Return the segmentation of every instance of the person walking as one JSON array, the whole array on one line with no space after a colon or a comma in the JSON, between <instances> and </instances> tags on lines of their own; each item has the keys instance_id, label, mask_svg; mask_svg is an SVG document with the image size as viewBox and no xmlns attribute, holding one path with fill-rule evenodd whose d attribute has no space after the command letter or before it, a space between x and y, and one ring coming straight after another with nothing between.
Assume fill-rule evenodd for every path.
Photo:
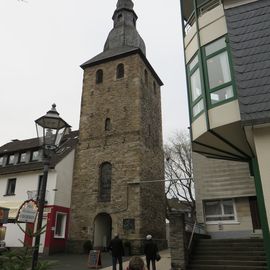
<instances>
[{"instance_id":1,"label":"person walking","mask_svg":"<svg viewBox=\"0 0 270 270\"><path fill-rule=\"evenodd\" d=\"M146 241L144 247L144 253L146 257L146 261L148 270L150 270L150 261L152 264L152 270L156 270L156 265L155 263L156 259L156 255L158 251L157 245L153 242L151 234L146 236Z\"/></svg>"},{"instance_id":2,"label":"person walking","mask_svg":"<svg viewBox=\"0 0 270 270\"><path fill-rule=\"evenodd\" d=\"M124 250L122 240L120 239L118 234L115 234L115 236L111 241L109 247L112 253L112 260L113 270L114 270L118 269L116 267L118 261L119 266L119 270L123 270L122 261L122 257L124 254Z\"/></svg>"},{"instance_id":3,"label":"person walking","mask_svg":"<svg viewBox=\"0 0 270 270\"><path fill-rule=\"evenodd\" d=\"M137 256L134 256L130 259L129 264L126 270L146 270L144 263L144 262L141 258Z\"/></svg>"}]
</instances>

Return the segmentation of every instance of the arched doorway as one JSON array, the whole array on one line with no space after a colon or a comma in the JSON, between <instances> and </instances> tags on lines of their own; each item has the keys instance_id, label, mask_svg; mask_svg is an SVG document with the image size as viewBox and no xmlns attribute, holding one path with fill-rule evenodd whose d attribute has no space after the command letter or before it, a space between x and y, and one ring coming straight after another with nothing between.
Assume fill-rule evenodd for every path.
<instances>
[{"instance_id":1,"label":"arched doorway","mask_svg":"<svg viewBox=\"0 0 270 270\"><path fill-rule=\"evenodd\" d=\"M109 244L111 239L112 225L112 220L110 215L106 213L100 213L95 217L94 224L94 247L96 248L100 248L104 250L106 250Z\"/></svg>"}]
</instances>

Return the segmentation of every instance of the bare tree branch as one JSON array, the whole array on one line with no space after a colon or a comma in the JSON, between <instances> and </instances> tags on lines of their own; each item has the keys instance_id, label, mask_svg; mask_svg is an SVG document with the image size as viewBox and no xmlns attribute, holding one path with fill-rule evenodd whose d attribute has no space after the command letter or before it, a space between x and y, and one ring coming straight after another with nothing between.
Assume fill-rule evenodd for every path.
<instances>
[{"instance_id":1,"label":"bare tree branch","mask_svg":"<svg viewBox=\"0 0 270 270\"><path fill-rule=\"evenodd\" d=\"M181 201L184 201L188 206L193 217L195 217L195 201L194 192L193 171L192 158L190 138L188 132L181 131L181 132L176 133L174 137L164 146L165 168L165 178L172 181L166 182L166 188L165 192L167 200L175 198ZM170 210L169 202L167 202L167 209Z\"/></svg>"}]
</instances>

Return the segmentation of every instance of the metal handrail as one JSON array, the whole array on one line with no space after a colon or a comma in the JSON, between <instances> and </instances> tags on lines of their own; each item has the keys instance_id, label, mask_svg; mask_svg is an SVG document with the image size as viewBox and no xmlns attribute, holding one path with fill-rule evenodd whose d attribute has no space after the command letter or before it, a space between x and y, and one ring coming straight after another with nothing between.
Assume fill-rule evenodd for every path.
<instances>
[{"instance_id":1,"label":"metal handrail","mask_svg":"<svg viewBox=\"0 0 270 270\"><path fill-rule=\"evenodd\" d=\"M205 227L201 224L199 224L196 220L194 223L185 221L185 224L190 226L191 228L192 226L192 230L189 231L191 231L191 235L188 242L187 250L190 250L193 240L195 233L200 233L198 234L205 233L203 234L207 233L205 231ZM197 230L199 231L196 231Z\"/></svg>"},{"instance_id":2,"label":"metal handrail","mask_svg":"<svg viewBox=\"0 0 270 270\"><path fill-rule=\"evenodd\" d=\"M207 0L202 3L198 5L197 10L198 8L198 16L201 16L207 12L222 4L222 0ZM185 21L184 29L186 35L188 32L195 22L195 12L193 9L193 11L186 22Z\"/></svg>"},{"instance_id":3,"label":"metal handrail","mask_svg":"<svg viewBox=\"0 0 270 270\"><path fill-rule=\"evenodd\" d=\"M220 0L212 0L205 2L198 6L199 12L199 16L200 16L209 11L220 5L223 2Z\"/></svg>"},{"instance_id":4,"label":"metal handrail","mask_svg":"<svg viewBox=\"0 0 270 270\"><path fill-rule=\"evenodd\" d=\"M197 221L195 221L193 227L191 235L189 241L188 245L187 250L191 250L190 249L193 239L194 235L197 223Z\"/></svg>"},{"instance_id":5,"label":"metal handrail","mask_svg":"<svg viewBox=\"0 0 270 270\"><path fill-rule=\"evenodd\" d=\"M184 26L185 33L186 35L194 23L195 21L195 12L193 11L190 16L186 22Z\"/></svg>"}]
</instances>

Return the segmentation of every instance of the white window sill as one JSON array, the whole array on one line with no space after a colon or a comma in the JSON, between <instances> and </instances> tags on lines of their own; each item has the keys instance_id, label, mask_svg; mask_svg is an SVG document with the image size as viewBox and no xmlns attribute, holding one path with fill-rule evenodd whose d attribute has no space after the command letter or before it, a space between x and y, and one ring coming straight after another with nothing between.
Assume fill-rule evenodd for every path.
<instances>
[{"instance_id":1,"label":"white window sill","mask_svg":"<svg viewBox=\"0 0 270 270\"><path fill-rule=\"evenodd\" d=\"M209 221L205 223L207 224L205 225L238 225L241 223L238 221L218 221L220 222L212 221L214 222Z\"/></svg>"},{"instance_id":2,"label":"white window sill","mask_svg":"<svg viewBox=\"0 0 270 270\"><path fill-rule=\"evenodd\" d=\"M65 239L65 236L60 236L54 235L54 238L57 239Z\"/></svg>"}]
</instances>

